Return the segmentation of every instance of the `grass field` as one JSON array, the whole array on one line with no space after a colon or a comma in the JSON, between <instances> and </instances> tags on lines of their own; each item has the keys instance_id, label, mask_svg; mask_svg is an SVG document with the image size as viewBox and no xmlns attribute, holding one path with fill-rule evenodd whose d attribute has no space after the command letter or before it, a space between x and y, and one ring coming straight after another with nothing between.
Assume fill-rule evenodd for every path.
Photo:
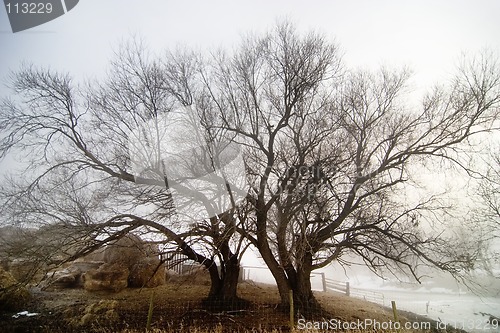
<instances>
[{"instance_id":1,"label":"grass field","mask_svg":"<svg viewBox=\"0 0 500 333\"><path fill-rule=\"evenodd\" d=\"M187 280L171 282L159 287L150 289L127 289L118 293L90 293L80 289L68 289L48 292L44 291L35 292L33 302L24 310L40 313L36 316L13 319L11 313L1 314L0 319L0 332L111 332L132 333L146 331L151 299L153 297L153 305L149 332L159 333L176 332L210 333L235 332L300 332L339 331L339 327L327 326L333 323L371 323L383 325L395 320L392 311L379 305L339 294L317 292L316 296L325 310L325 316L309 322L299 316L295 321L295 328L290 330L289 314L278 309L279 297L276 287L248 282L239 285L239 296L251 302L249 308L241 311L231 312L210 312L203 309L201 303L210 288L206 280ZM350 332L370 331L387 332L396 330L379 326L353 326L348 327ZM402 314L399 319L404 323L410 321Z\"/></svg>"}]
</instances>

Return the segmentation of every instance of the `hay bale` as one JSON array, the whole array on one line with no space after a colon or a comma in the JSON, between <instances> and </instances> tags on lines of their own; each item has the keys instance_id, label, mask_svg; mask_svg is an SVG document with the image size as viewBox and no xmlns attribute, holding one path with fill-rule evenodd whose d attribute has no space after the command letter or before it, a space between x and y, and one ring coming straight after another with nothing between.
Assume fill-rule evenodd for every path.
<instances>
[{"instance_id":1,"label":"hay bale","mask_svg":"<svg viewBox=\"0 0 500 333\"><path fill-rule=\"evenodd\" d=\"M165 272L165 278L166 282L177 281L180 274L176 271L171 269L166 269Z\"/></svg>"},{"instance_id":2,"label":"hay bale","mask_svg":"<svg viewBox=\"0 0 500 333\"><path fill-rule=\"evenodd\" d=\"M188 274L178 274L174 272L167 272L168 276L169 283L189 283L203 285L210 285L211 281L209 273L207 269L201 266L191 269L190 269Z\"/></svg>"},{"instance_id":3,"label":"hay bale","mask_svg":"<svg viewBox=\"0 0 500 333\"><path fill-rule=\"evenodd\" d=\"M129 270L128 283L128 287L155 287L165 283L164 267L160 266L155 274L155 271L160 263L158 255L158 246L154 244L148 243L142 240L138 235L130 234L109 245L105 248L103 254L103 259L107 264L118 265L121 267L125 267Z\"/></svg>"},{"instance_id":4,"label":"hay bale","mask_svg":"<svg viewBox=\"0 0 500 333\"><path fill-rule=\"evenodd\" d=\"M105 264L98 268L99 269L90 270L83 275L84 285L85 290L90 291L105 291L118 292L126 288L128 284L128 278L129 272L128 268L123 266L119 264Z\"/></svg>"},{"instance_id":5,"label":"hay bale","mask_svg":"<svg viewBox=\"0 0 500 333\"><path fill-rule=\"evenodd\" d=\"M116 310L118 302L114 300L102 300L83 307L70 307L63 311L63 316L68 326L79 331L84 327L87 327L93 325L100 327L107 327L120 323L120 317Z\"/></svg>"},{"instance_id":6,"label":"hay bale","mask_svg":"<svg viewBox=\"0 0 500 333\"><path fill-rule=\"evenodd\" d=\"M104 262L104 257L105 247L101 248L99 248L88 254L82 257L77 258L74 262Z\"/></svg>"},{"instance_id":7,"label":"hay bale","mask_svg":"<svg viewBox=\"0 0 500 333\"><path fill-rule=\"evenodd\" d=\"M165 284L165 269L164 265L159 265L159 260L149 259L145 259L132 266L128 279L129 287L134 287L139 288L143 287L152 288Z\"/></svg>"},{"instance_id":8,"label":"hay bale","mask_svg":"<svg viewBox=\"0 0 500 333\"><path fill-rule=\"evenodd\" d=\"M139 237L135 235L131 234L120 239L114 243L106 247L104 251L104 262L109 263L118 263L125 266L130 269L134 264L142 260L146 255L144 249L144 241Z\"/></svg>"},{"instance_id":9,"label":"hay bale","mask_svg":"<svg viewBox=\"0 0 500 333\"><path fill-rule=\"evenodd\" d=\"M154 273L160 262L158 245L146 242L138 236L133 234L129 234L109 245L75 261L71 265L71 267L76 267L81 271L81 275L76 275L74 285L79 286L83 285L86 290L92 291L103 290L118 291L128 287L155 287L165 283L165 275L163 265ZM101 265L97 268L94 264ZM126 271L128 276L124 277Z\"/></svg>"},{"instance_id":10,"label":"hay bale","mask_svg":"<svg viewBox=\"0 0 500 333\"><path fill-rule=\"evenodd\" d=\"M22 309L25 305L30 299L30 294L28 290L24 286L20 285L16 279L10 273L6 271L2 268L0 268L0 310L7 310L14 311Z\"/></svg>"},{"instance_id":11,"label":"hay bale","mask_svg":"<svg viewBox=\"0 0 500 333\"><path fill-rule=\"evenodd\" d=\"M80 279L81 273L80 271L66 268L67 269L58 270L47 273L45 278L41 286L41 290L47 290L51 291L59 289L73 288L77 287L77 281Z\"/></svg>"},{"instance_id":12,"label":"hay bale","mask_svg":"<svg viewBox=\"0 0 500 333\"><path fill-rule=\"evenodd\" d=\"M75 282L74 287L79 288L83 288L84 284L83 275L89 271L94 269L95 270L102 266L105 263L101 262L73 262L69 269L73 271L77 271L79 272L75 277Z\"/></svg>"},{"instance_id":13,"label":"hay bale","mask_svg":"<svg viewBox=\"0 0 500 333\"><path fill-rule=\"evenodd\" d=\"M55 287L62 288L74 288L76 285L77 277L78 273L66 272L56 272L58 273L54 278L53 284Z\"/></svg>"},{"instance_id":14,"label":"hay bale","mask_svg":"<svg viewBox=\"0 0 500 333\"><path fill-rule=\"evenodd\" d=\"M77 261L73 262L65 268L57 270L52 271L47 273L43 282L41 285L42 290L47 290L52 291L60 289L75 288L82 288L84 285L82 275L92 269L96 270L104 264L101 262L87 262Z\"/></svg>"},{"instance_id":15,"label":"hay bale","mask_svg":"<svg viewBox=\"0 0 500 333\"><path fill-rule=\"evenodd\" d=\"M43 263L39 261L38 262L30 260L16 258L9 263L8 270L17 281L24 283L29 283L33 282L38 281L43 278Z\"/></svg>"}]
</instances>

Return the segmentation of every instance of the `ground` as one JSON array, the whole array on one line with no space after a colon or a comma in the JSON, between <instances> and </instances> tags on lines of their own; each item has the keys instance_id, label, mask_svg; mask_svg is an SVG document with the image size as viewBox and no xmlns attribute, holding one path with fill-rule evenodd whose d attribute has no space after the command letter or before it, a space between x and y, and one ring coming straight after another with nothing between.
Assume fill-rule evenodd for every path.
<instances>
[{"instance_id":1,"label":"ground","mask_svg":"<svg viewBox=\"0 0 500 333\"><path fill-rule=\"evenodd\" d=\"M127 289L118 293L91 293L81 289L69 289L54 291L34 291L33 301L23 310L39 313L38 316L13 318L13 313L0 313L0 332L144 332L147 325L151 299L153 304L150 328L152 332L289 332L289 315L278 310L279 297L276 287L248 282L241 283L239 287L239 295L250 302L250 306L245 310L229 312L211 312L203 310L201 303L209 288L207 281L175 281L156 288L144 289ZM395 322L392 311L379 305L340 294L316 292L316 296L327 312L325 317L314 320L316 325L326 321L362 322L366 319L381 323ZM313 327L314 322L307 322L303 319L296 322L296 328ZM400 314L400 319L405 322L410 314ZM423 318L412 318L412 322Z\"/></svg>"}]
</instances>

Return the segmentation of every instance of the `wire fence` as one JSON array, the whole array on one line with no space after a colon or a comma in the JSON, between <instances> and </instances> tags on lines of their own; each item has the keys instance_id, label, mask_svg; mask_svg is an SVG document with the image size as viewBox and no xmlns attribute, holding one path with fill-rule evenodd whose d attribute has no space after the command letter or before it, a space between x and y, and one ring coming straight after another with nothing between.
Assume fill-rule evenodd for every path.
<instances>
[{"instance_id":1,"label":"wire fence","mask_svg":"<svg viewBox=\"0 0 500 333\"><path fill-rule=\"evenodd\" d=\"M373 291L359 288L352 288L351 286L350 291L350 296L363 299L366 301L368 301L384 305L385 306L386 301L383 293Z\"/></svg>"},{"instance_id":2,"label":"wire fence","mask_svg":"<svg viewBox=\"0 0 500 333\"><path fill-rule=\"evenodd\" d=\"M268 268L264 266L245 266L247 265L241 267L240 272L240 281L252 281L258 283L262 283L275 285L276 283L272 274ZM319 272L312 272L311 277L311 285L313 290L318 291L327 291L325 279L325 273Z\"/></svg>"},{"instance_id":3,"label":"wire fence","mask_svg":"<svg viewBox=\"0 0 500 333\"><path fill-rule=\"evenodd\" d=\"M328 291L340 292L346 294L344 295L362 299L383 305L386 303L385 296L383 293L365 289L361 288L355 288L351 286L349 282L343 282L330 279L326 277L325 282L326 285L325 288Z\"/></svg>"},{"instance_id":4,"label":"wire fence","mask_svg":"<svg viewBox=\"0 0 500 333\"><path fill-rule=\"evenodd\" d=\"M171 279L164 285L154 290L127 289L119 293L103 294L90 293L80 289L68 289L53 291L39 291L37 295L40 304L53 304L44 311L44 306L24 309L17 313L0 313L0 332L98 332L102 333L115 332L143 332L148 324L151 332L191 332L194 326L198 332L247 332L251 331L268 332L289 332L291 323L289 313L278 308L280 299L276 288L270 284L275 281L269 271L261 267L244 266L242 270L239 293L243 300L247 300L248 304L237 304L233 307L227 305L223 308L214 301L207 301L205 298L210 287L209 277L200 270ZM325 273L314 273L311 277L313 288L318 291L333 291L345 293L348 289L352 296L370 300L375 296L354 288L350 288L348 284L326 278ZM269 285L260 285L260 281ZM149 298L154 293L152 302Z\"/></svg>"},{"instance_id":5,"label":"wire fence","mask_svg":"<svg viewBox=\"0 0 500 333\"><path fill-rule=\"evenodd\" d=\"M386 301L383 293L356 287L352 287L349 282L344 282L331 279L327 277L324 272L312 272L311 277L312 290L328 292L329 291L342 293L349 296L380 304L385 305ZM240 273L241 281L246 281L250 280L255 282L275 284L275 283L271 273L267 267L257 266L242 266L242 269Z\"/></svg>"},{"instance_id":6,"label":"wire fence","mask_svg":"<svg viewBox=\"0 0 500 333\"><path fill-rule=\"evenodd\" d=\"M70 332L107 333L116 332L125 333L146 332L159 332L163 333L178 332L196 332L200 333L225 332L289 332L289 319L287 314L277 309L276 304L252 302L245 304L224 305L224 309L220 308L221 304L217 301L197 300L186 300L182 298L189 286L183 285L178 287L178 299L169 294L167 296L155 295L151 303L147 296L138 294L136 299L130 295L132 291L128 291L126 295L122 293L116 294L86 294L84 290L67 292L55 291L48 293L43 297L51 297L72 298L71 303L61 305L46 311L42 308L31 308L25 311L13 312L0 312L0 332L14 332L65 333Z\"/></svg>"}]
</instances>

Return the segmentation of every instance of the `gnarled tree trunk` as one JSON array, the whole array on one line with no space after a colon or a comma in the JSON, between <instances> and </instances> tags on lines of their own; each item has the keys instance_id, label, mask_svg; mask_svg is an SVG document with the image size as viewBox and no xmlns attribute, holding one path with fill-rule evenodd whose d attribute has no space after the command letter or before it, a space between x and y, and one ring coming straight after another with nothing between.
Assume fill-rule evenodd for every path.
<instances>
[{"instance_id":1,"label":"gnarled tree trunk","mask_svg":"<svg viewBox=\"0 0 500 333\"><path fill-rule=\"evenodd\" d=\"M294 297L294 301L296 309L301 312L302 315L307 316L317 313L321 311L321 306L314 296L312 289L310 276L312 271L312 256L310 253L306 253L302 261L295 270L295 277L291 285Z\"/></svg>"},{"instance_id":2,"label":"gnarled tree trunk","mask_svg":"<svg viewBox=\"0 0 500 333\"><path fill-rule=\"evenodd\" d=\"M211 279L211 286L208 297L203 302L204 307L208 309L217 311L222 310L233 310L246 308L248 306L248 302L238 297L237 292L240 270L240 264L237 255L233 254L229 251L221 264L220 271L215 262L212 261L212 265L206 265L209 271Z\"/></svg>"}]
</instances>

